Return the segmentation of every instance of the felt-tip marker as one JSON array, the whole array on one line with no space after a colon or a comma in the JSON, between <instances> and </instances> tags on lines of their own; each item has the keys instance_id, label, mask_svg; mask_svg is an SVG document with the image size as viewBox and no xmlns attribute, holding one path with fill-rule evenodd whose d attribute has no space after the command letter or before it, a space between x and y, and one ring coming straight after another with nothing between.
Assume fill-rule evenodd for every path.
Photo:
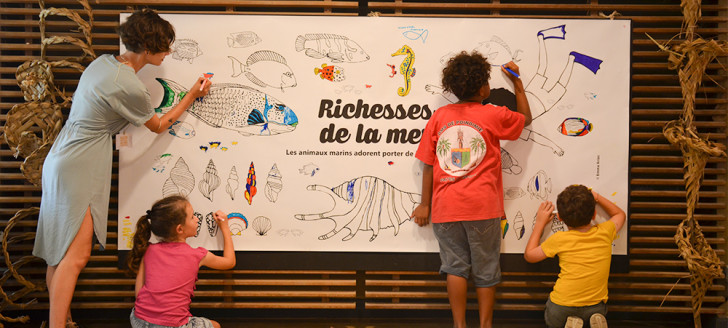
<instances>
[{"instance_id":1,"label":"felt-tip marker","mask_svg":"<svg viewBox=\"0 0 728 328\"><path fill-rule=\"evenodd\" d=\"M213 77L214 73L213 73L207 72L209 73L203 73L203 76L207 81L203 81L199 90L202 91L204 88L207 82Z\"/></svg>"},{"instance_id":2,"label":"felt-tip marker","mask_svg":"<svg viewBox=\"0 0 728 328\"><path fill-rule=\"evenodd\" d=\"M520 78L520 75L515 72L509 68L504 65L501 66L507 71L513 75L518 78Z\"/></svg>"}]
</instances>

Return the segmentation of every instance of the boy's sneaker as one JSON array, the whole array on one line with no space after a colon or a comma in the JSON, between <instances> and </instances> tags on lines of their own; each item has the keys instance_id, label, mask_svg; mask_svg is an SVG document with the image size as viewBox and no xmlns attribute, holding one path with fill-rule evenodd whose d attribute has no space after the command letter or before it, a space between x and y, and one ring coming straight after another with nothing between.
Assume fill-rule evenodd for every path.
<instances>
[{"instance_id":1,"label":"boy's sneaker","mask_svg":"<svg viewBox=\"0 0 728 328\"><path fill-rule=\"evenodd\" d=\"M583 321L581 318L574 316L569 316L564 327L565 328L582 328L583 326Z\"/></svg>"},{"instance_id":2,"label":"boy's sneaker","mask_svg":"<svg viewBox=\"0 0 728 328\"><path fill-rule=\"evenodd\" d=\"M599 313L594 313L590 318L590 324L591 328L608 328L607 323L605 316Z\"/></svg>"}]
</instances>

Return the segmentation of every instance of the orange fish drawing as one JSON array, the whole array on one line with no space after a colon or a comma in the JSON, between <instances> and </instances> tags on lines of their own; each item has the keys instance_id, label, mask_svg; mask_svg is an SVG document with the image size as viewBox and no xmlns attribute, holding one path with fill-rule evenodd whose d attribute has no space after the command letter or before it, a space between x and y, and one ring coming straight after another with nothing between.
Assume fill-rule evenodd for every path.
<instances>
[{"instance_id":1,"label":"orange fish drawing","mask_svg":"<svg viewBox=\"0 0 728 328\"><path fill-rule=\"evenodd\" d=\"M321 68L314 68L314 73L320 77L321 79L325 79L334 82L340 82L345 80L344 69L340 67L333 65L330 66L325 63L321 65Z\"/></svg>"}]
</instances>

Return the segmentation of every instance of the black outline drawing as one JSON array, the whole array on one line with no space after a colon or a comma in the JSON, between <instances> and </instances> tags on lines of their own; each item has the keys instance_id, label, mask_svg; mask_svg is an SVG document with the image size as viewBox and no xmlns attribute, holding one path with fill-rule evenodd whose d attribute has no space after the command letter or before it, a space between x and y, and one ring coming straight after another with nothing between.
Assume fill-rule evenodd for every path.
<instances>
[{"instance_id":1,"label":"black outline drawing","mask_svg":"<svg viewBox=\"0 0 728 328\"><path fill-rule=\"evenodd\" d=\"M212 159L210 159L204 172L201 180L198 185L198 189L201 193L204 196L211 201L213 201L213 193L220 185L220 179L217 173L217 170L214 163Z\"/></svg>"},{"instance_id":2,"label":"black outline drawing","mask_svg":"<svg viewBox=\"0 0 728 328\"><path fill-rule=\"evenodd\" d=\"M525 233L525 229L524 220L522 213L518 211L515 216L514 219L513 230L515 235L518 240L521 240Z\"/></svg>"},{"instance_id":3,"label":"black outline drawing","mask_svg":"<svg viewBox=\"0 0 728 328\"><path fill-rule=\"evenodd\" d=\"M196 99L187 111L205 123L213 127L229 129L246 136L257 135L273 135L294 131L298 124L298 118L293 110L273 97L260 91L244 85L232 83L217 83L212 85L208 94L204 97ZM160 105L154 110L159 113L166 113L177 104L187 90L180 84L164 78L155 78L163 86L164 92Z\"/></svg>"},{"instance_id":4,"label":"black outline drawing","mask_svg":"<svg viewBox=\"0 0 728 328\"><path fill-rule=\"evenodd\" d=\"M531 198L536 198L540 199L544 201L548 200L548 197L552 190L551 180L548 176L544 170L539 170L529 181L527 186L527 190L531 196Z\"/></svg>"},{"instance_id":5,"label":"black outline drawing","mask_svg":"<svg viewBox=\"0 0 728 328\"><path fill-rule=\"evenodd\" d=\"M181 61L186 60L189 64L193 64L193 60L203 54L199 47L199 45L197 41L190 39L178 39L171 45L171 56L173 59Z\"/></svg>"},{"instance_id":6,"label":"black outline drawing","mask_svg":"<svg viewBox=\"0 0 728 328\"><path fill-rule=\"evenodd\" d=\"M290 233L292 237L299 237L303 235L304 234L303 230L299 229L290 229L282 228L277 231L278 235L282 237L287 237L289 233Z\"/></svg>"},{"instance_id":7,"label":"black outline drawing","mask_svg":"<svg viewBox=\"0 0 728 328\"><path fill-rule=\"evenodd\" d=\"M520 60L517 56L524 50L518 49L511 51L510 46L502 39L499 36L493 35L489 41L482 41L472 50L477 51L483 55L493 67L500 66L511 61L517 64Z\"/></svg>"},{"instance_id":8,"label":"black outline drawing","mask_svg":"<svg viewBox=\"0 0 728 328\"><path fill-rule=\"evenodd\" d=\"M564 222L556 217L555 215L552 220L551 229L553 233L555 233L559 231L566 231L568 230Z\"/></svg>"},{"instance_id":9,"label":"black outline drawing","mask_svg":"<svg viewBox=\"0 0 728 328\"><path fill-rule=\"evenodd\" d=\"M278 199L278 195L283 187L282 176L278 168L275 162L268 173L266 184L264 189L264 193L267 199L271 202L275 203Z\"/></svg>"},{"instance_id":10,"label":"black outline drawing","mask_svg":"<svg viewBox=\"0 0 728 328\"><path fill-rule=\"evenodd\" d=\"M245 31L241 32L230 33L230 36L227 37L227 41L228 47L233 48L244 48L252 46L257 44L261 42L262 40L255 32L251 31Z\"/></svg>"},{"instance_id":11,"label":"black outline drawing","mask_svg":"<svg viewBox=\"0 0 728 328\"><path fill-rule=\"evenodd\" d=\"M504 194L504 200L514 200L519 198L525 195L526 194L524 190L520 187L510 187L505 189Z\"/></svg>"},{"instance_id":12,"label":"black outline drawing","mask_svg":"<svg viewBox=\"0 0 728 328\"><path fill-rule=\"evenodd\" d=\"M178 120L174 123L168 128L168 133L171 135L181 139L189 139L195 136L196 132L193 127L190 123L184 122Z\"/></svg>"},{"instance_id":13,"label":"black outline drawing","mask_svg":"<svg viewBox=\"0 0 728 328\"><path fill-rule=\"evenodd\" d=\"M272 228L271 220L268 218L264 216L257 216L253 221L251 225L253 229L256 233L256 235L261 236L266 236L268 231Z\"/></svg>"},{"instance_id":14,"label":"black outline drawing","mask_svg":"<svg viewBox=\"0 0 728 328\"><path fill-rule=\"evenodd\" d=\"M522 168L518 164L515 158L507 151L502 147L500 147L501 154L501 158L502 172L509 174L519 175L522 171Z\"/></svg>"},{"instance_id":15,"label":"black outline drawing","mask_svg":"<svg viewBox=\"0 0 728 328\"><path fill-rule=\"evenodd\" d=\"M334 207L326 212L315 214L298 214L294 217L299 220L310 221L325 219L333 221L335 225L331 231L318 237L319 241L329 239L345 229L349 230L348 234L342 238L342 241L350 240L360 231L368 230L373 232L369 240L373 241L382 229L393 228L395 237L398 233L401 225L406 221L411 220L410 215L420 200L421 195L400 190L396 188L384 180L373 176L364 176L350 180L331 188L320 185L308 185L307 190L323 192L331 197L334 202Z\"/></svg>"},{"instance_id":16,"label":"black outline drawing","mask_svg":"<svg viewBox=\"0 0 728 328\"><path fill-rule=\"evenodd\" d=\"M170 171L170 177L165 182L162 188L162 193L163 197L177 194L187 197L194 188L195 182L194 176L188 166L181 156L177 161L175 165Z\"/></svg>"},{"instance_id":17,"label":"black outline drawing","mask_svg":"<svg viewBox=\"0 0 728 328\"><path fill-rule=\"evenodd\" d=\"M232 68L233 72L231 77L237 77L243 74L253 83L261 87L272 87L284 91L284 88L295 87L297 86L295 75L287 63L285 57L271 50L261 50L253 53L248 57L245 63L232 56L227 56L232 62Z\"/></svg>"},{"instance_id":18,"label":"black outline drawing","mask_svg":"<svg viewBox=\"0 0 728 328\"><path fill-rule=\"evenodd\" d=\"M208 231L208 233L210 237L214 237L218 234L219 228L214 218L214 214L211 212L205 215L205 219Z\"/></svg>"},{"instance_id":19,"label":"black outline drawing","mask_svg":"<svg viewBox=\"0 0 728 328\"><path fill-rule=\"evenodd\" d=\"M198 221L196 233L194 237L198 237L201 229L202 223L204 220L202 214L198 212L194 212L193 215L197 217Z\"/></svg>"},{"instance_id":20,"label":"black outline drawing","mask_svg":"<svg viewBox=\"0 0 728 328\"><path fill-rule=\"evenodd\" d=\"M226 191L231 198L231 200L234 200L234 197L235 193L239 187L239 178L236 169L237 168L233 165L230 171L229 176L227 180Z\"/></svg>"},{"instance_id":21,"label":"black outline drawing","mask_svg":"<svg viewBox=\"0 0 728 328\"><path fill-rule=\"evenodd\" d=\"M306 34L298 36L295 42L295 48L297 52L304 51L307 56L312 58L319 59L327 57L335 63L346 62L353 63L366 61L371 58L358 43L344 36L324 33Z\"/></svg>"}]
</instances>

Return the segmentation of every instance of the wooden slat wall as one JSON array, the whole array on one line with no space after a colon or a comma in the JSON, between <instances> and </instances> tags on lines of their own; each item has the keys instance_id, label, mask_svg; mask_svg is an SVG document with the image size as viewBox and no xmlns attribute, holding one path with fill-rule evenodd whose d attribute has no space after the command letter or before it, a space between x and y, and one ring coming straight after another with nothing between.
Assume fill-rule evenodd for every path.
<instances>
[{"instance_id":1,"label":"wooden slat wall","mask_svg":"<svg viewBox=\"0 0 728 328\"><path fill-rule=\"evenodd\" d=\"M679 117L682 107L681 92L676 72L667 69L667 55L657 49L647 34L663 43L680 41L671 39L680 32L682 16L678 0L664 1L645 0L517 1L496 0L482 3L441 1L369 1L366 8L359 8L361 1L233 1L151 0L118 1L89 2L94 11L94 50L97 54L118 52L118 38L114 31L120 12L148 5L163 12L232 12L244 14L356 15L360 12L377 11L386 16L581 18L595 18L616 11L633 22L632 105L630 172L630 272L610 275L610 312L666 312L691 316L689 274L673 240L676 226L685 217L686 205L680 151L670 146L661 133L664 123ZM306 271L306 264L302 262L300 271L202 271L192 308L257 308L353 310L428 310L448 308L444 281L436 272ZM14 76L16 66L40 56L37 0L4 0L0 5L0 125L4 125L8 112L13 105L24 102ZM94 249L89 266L82 272L73 304L74 308L131 308L133 301L133 280L117 271L116 236L117 174L113 174L108 249L102 252ZM708 240L724 261L726 246L726 158L711 158L708 162L696 212ZM720 63L711 63L697 96L696 124L701 134L718 143L726 144L726 57L720 57ZM556 278L555 274L504 272L504 283L498 288L496 310L540 311ZM4 140L0 140L0 226L4 226L17 210L39 205L41 191L25 181L19 169L21 162L13 157ZM725 0L703 1L702 15L697 32L703 37L725 40L728 30L728 5ZM702 312L709 315L726 315L726 281L715 281L704 299ZM78 36L74 23L62 18L50 18L48 24L48 34ZM69 91L74 90L79 74L71 70L57 69L56 84ZM49 61L81 55L76 46L56 45L49 48ZM41 282L45 274L43 263L23 267L21 274ZM69 0L46 0L46 6L72 8L85 17L78 2ZM11 246L11 257L18 258L31 252L32 241ZM29 218L17 225L12 235L34 231L36 218ZM47 309L47 293L39 292L29 295L40 301L28 309ZM7 290L18 289L18 284L11 279L3 287ZM472 308L476 306L473 294Z\"/></svg>"}]
</instances>

